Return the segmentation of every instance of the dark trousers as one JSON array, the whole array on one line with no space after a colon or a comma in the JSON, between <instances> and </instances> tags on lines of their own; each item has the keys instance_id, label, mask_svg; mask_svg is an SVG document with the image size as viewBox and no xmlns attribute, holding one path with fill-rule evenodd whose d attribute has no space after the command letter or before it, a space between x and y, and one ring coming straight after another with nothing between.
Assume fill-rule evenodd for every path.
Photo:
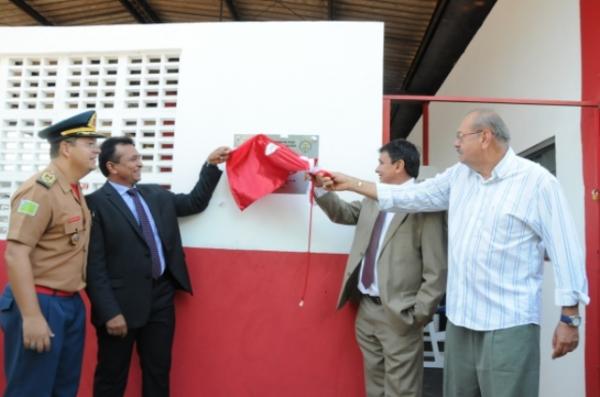
<instances>
[{"instance_id":1,"label":"dark trousers","mask_svg":"<svg viewBox=\"0 0 600 397\"><path fill-rule=\"evenodd\" d=\"M22 319L11 289L8 285L0 299L0 323L4 332L4 361L7 384L4 393L5 397L21 397L25 396L46 397L54 396L67 397L76 397L78 388L81 370L85 329L85 308L79 294L69 297L52 296L38 293L37 296L42 313L55 336L51 339L51 347L49 352L38 353L32 350L24 349L22 327Z\"/></svg>"},{"instance_id":2,"label":"dark trousers","mask_svg":"<svg viewBox=\"0 0 600 397\"><path fill-rule=\"evenodd\" d=\"M127 383L133 347L136 345L142 372L142 397L169 397L169 376L171 364L171 354L175 324L175 316L173 299L175 290L172 282L168 277L155 282L152 293L151 313L147 322L143 327L128 330L127 337L112 336L107 333L106 327L97 327L98 350L97 363L94 379L94 397L116 397L123 396Z\"/></svg>"}]
</instances>

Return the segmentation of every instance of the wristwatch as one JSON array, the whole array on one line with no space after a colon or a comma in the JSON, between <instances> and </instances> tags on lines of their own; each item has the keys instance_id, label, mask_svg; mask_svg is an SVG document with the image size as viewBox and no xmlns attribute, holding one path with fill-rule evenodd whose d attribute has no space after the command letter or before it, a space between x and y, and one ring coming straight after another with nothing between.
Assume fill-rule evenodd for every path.
<instances>
[{"instance_id":1,"label":"wristwatch","mask_svg":"<svg viewBox=\"0 0 600 397\"><path fill-rule=\"evenodd\" d=\"M578 315L567 315L561 314L560 319L560 321L571 327L578 328L581 324L581 317Z\"/></svg>"}]
</instances>

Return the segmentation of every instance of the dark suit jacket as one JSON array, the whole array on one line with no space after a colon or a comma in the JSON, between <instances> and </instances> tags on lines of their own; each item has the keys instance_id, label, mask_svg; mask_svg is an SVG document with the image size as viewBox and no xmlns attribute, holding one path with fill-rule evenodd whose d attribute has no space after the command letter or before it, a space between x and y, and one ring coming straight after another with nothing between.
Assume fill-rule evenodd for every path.
<instances>
[{"instance_id":1,"label":"dark suit jacket","mask_svg":"<svg viewBox=\"0 0 600 397\"><path fill-rule=\"evenodd\" d=\"M435 213L395 214L388 228L382 244L377 262L378 285L383 307L388 315L389 322L395 325L400 332L405 332L411 328L425 325L432 317L445 291L447 267L447 234L443 213ZM328 193L316 199L317 204L321 207L331 220L341 224L356 225L354 238L344 274L344 278L338 301L339 309L349 300L355 300L360 294L358 288L358 276L361 263L367 250L379 207L377 202L368 198L350 203L342 200L334 193Z\"/></svg>"},{"instance_id":2,"label":"dark suit jacket","mask_svg":"<svg viewBox=\"0 0 600 397\"><path fill-rule=\"evenodd\" d=\"M92 221L87 270L87 292L91 302L93 325L103 326L106 322L120 313L124 315L129 328L136 328L145 325L150 311L152 284L150 250L144 239L139 225L127 205L114 188L108 183L85 198L92 213ZM206 208L222 172L215 166L205 165L202 169L199 180L189 194L175 194L157 185L145 184L137 185L153 216L163 246L166 270L175 281L176 287L190 293L192 289L185 261L177 217L199 213Z\"/></svg>"}]
</instances>

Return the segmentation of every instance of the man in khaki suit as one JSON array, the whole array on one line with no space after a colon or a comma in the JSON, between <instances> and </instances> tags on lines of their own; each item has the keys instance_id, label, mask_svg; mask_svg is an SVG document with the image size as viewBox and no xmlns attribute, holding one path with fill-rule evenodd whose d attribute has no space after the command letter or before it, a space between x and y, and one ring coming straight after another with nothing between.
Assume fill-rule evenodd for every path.
<instances>
[{"instance_id":1,"label":"man in khaki suit","mask_svg":"<svg viewBox=\"0 0 600 397\"><path fill-rule=\"evenodd\" d=\"M421 396L423 373L423 326L430 321L445 290L447 257L446 233L443 213L421 213L413 214L380 212L377 202L368 198L350 203L343 201L334 192L326 193L321 187L321 177L317 176L315 193L317 203L333 222L357 226L346 267L338 304L338 310L349 300L360 303L356 320L356 336L364 358L365 379L367 395L373 397ZM376 170L381 182L391 184L413 184L419 170L419 154L414 145L407 141L398 139L380 147L379 164Z\"/></svg>"}]
</instances>

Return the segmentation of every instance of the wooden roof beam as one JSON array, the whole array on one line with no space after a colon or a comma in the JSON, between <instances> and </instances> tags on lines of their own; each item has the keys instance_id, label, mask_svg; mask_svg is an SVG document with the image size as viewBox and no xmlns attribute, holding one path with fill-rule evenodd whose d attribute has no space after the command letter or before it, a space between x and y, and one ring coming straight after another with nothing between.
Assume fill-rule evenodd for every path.
<instances>
[{"instance_id":1,"label":"wooden roof beam","mask_svg":"<svg viewBox=\"0 0 600 397\"><path fill-rule=\"evenodd\" d=\"M333 21L334 20L336 19L336 13L335 0L328 0L328 19Z\"/></svg>"},{"instance_id":2,"label":"wooden roof beam","mask_svg":"<svg viewBox=\"0 0 600 397\"><path fill-rule=\"evenodd\" d=\"M225 2L229 11L230 14L235 21L241 21L239 13L235 4L235 0L225 0Z\"/></svg>"},{"instance_id":3,"label":"wooden roof beam","mask_svg":"<svg viewBox=\"0 0 600 397\"><path fill-rule=\"evenodd\" d=\"M146 0L119 0L122 4L135 19L140 23L160 23L162 22L158 16L150 6Z\"/></svg>"},{"instance_id":4,"label":"wooden roof beam","mask_svg":"<svg viewBox=\"0 0 600 397\"><path fill-rule=\"evenodd\" d=\"M54 24L47 19L40 13L27 3L26 0L10 0L13 4L26 13L32 18L42 25L53 26Z\"/></svg>"}]
</instances>

